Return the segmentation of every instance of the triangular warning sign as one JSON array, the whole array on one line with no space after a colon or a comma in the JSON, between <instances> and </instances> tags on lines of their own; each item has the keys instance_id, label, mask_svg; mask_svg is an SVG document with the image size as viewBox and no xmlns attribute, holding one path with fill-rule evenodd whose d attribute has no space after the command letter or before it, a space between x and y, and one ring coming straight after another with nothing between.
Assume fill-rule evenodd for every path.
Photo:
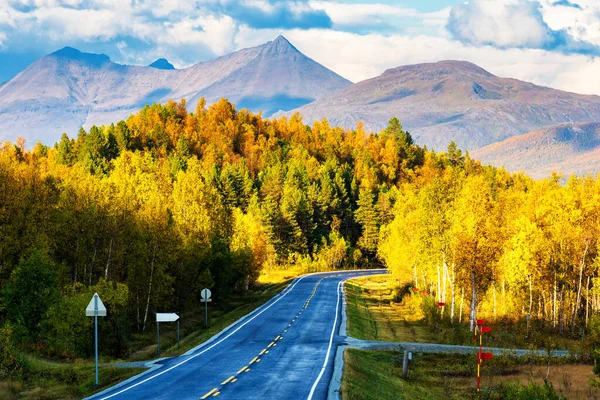
<instances>
[{"instance_id":1,"label":"triangular warning sign","mask_svg":"<svg viewBox=\"0 0 600 400\"><path fill-rule=\"evenodd\" d=\"M94 316L96 315L95 311L97 303L97 306L98 316L106 316L107 312L106 308L97 293L96 292L90 302L86 308L86 316ZM97 302L96 304L96 300L97 298Z\"/></svg>"}]
</instances>

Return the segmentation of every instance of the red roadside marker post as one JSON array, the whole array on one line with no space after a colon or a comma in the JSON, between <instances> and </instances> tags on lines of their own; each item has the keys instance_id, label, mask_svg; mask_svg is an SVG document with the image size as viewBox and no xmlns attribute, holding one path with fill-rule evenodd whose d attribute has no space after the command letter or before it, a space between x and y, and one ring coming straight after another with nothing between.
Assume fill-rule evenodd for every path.
<instances>
[{"instance_id":1,"label":"red roadside marker post","mask_svg":"<svg viewBox=\"0 0 600 400\"><path fill-rule=\"evenodd\" d=\"M488 326L484 326L486 320L477 320L476 323L474 336L475 334L475 340L478 332L479 334L479 342L480 346L479 351L477 354L478 363L477 364L477 391L480 392L480 374L481 364L483 360L488 360L493 358L493 354L488 352L482 352L482 341L483 333L488 333L492 331L492 328Z\"/></svg>"}]
</instances>

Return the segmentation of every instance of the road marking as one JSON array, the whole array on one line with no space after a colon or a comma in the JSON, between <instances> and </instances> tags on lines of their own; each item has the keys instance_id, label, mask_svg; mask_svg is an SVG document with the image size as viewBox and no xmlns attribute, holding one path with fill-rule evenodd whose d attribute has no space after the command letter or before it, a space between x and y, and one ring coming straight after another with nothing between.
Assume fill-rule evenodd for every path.
<instances>
[{"instance_id":1,"label":"road marking","mask_svg":"<svg viewBox=\"0 0 600 400\"><path fill-rule=\"evenodd\" d=\"M310 392L308 396L307 400L312 400L315 391L318 384L322 377L327 366L327 362L328 362L334 336L335 329L337 324L339 308L340 298L340 288L344 280L342 280L338 283L337 292L337 298L335 318L334 321L330 336L329 344L324 362L320 372L318 376L314 382Z\"/></svg>"},{"instance_id":2,"label":"road marking","mask_svg":"<svg viewBox=\"0 0 600 400\"><path fill-rule=\"evenodd\" d=\"M255 319L289 294L301 280L310 275L306 275L299 278L287 291L283 292L281 296L273 301L272 303L263 309L251 318L246 321L230 333L212 345L175 365L165 370L151 376L135 384L126 387L121 390L107 396L101 398L101 400L105 400L121 394L149 381L170 371L209 351L236 333L246 325Z\"/></svg>"},{"instance_id":3,"label":"road marking","mask_svg":"<svg viewBox=\"0 0 600 400\"><path fill-rule=\"evenodd\" d=\"M201 396L201 400L203 400L207 398L213 394L213 393L217 392L218 389L216 388L214 388L202 397Z\"/></svg>"},{"instance_id":4,"label":"road marking","mask_svg":"<svg viewBox=\"0 0 600 400\"><path fill-rule=\"evenodd\" d=\"M225 385L226 384L233 379L234 379L234 376L230 376L228 379L221 383L221 385Z\"/></svg>"},{"instance_id":5,"label":"road marking","mask_svg":"<svg viewBox=\"0 0 600 400\"><path fill-rule=\"evenodd\" d=\"M262 355L268 350L264 349L258 354L260 355Z\"/></svg>"},{"instance_id":6,"label":"road marking","mask_svg":"<svg viewBox=\"0 0 600 400\"><path fill-rule=\"evenodd\" d=\"M250 362L249 364L251 365L252 364L258 359L258 357L254 357Z\"/></svg>"},{"instance_id":7,"label":"road marking","mask_svg":"<svg viewBox=\"0 0 600 400\"><path fill-rule=\"evenodd\" d=\"M268 348L273 347L271 346L275 346L273 345L276 343L272 342L268 345Z\"/></svg>"},{"instance_id":8,"label":"road marking","mask_svg":"<svg viewBox=\"0 0 600 400\"><path fill-rule=\"evenodd\" d=\"M219 395L221 393L218 391L212 395L214 396L212 397L215 397Z\"/></svg>"},{"instance_id":9,"label":"road marking","mask_svg":"<svg viewBox=\"0 0 600 400\"><path fill-rule=\"evenodd\" d=\"M237 378L234 378L231 382L233 383L237 381Z\"/></svg>"}]
</instances>

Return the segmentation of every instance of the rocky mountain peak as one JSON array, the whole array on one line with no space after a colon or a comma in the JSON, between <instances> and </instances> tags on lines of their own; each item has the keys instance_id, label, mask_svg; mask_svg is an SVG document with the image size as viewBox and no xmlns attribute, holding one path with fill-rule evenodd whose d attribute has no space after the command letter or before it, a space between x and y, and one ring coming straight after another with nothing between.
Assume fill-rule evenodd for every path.
<instances>
[{"instance_id":1,"label":"rocky mountain peak","mask_svg":"<svg viewBox=\"0 0 600 400\"><path fill-rule=\"evenodd\" d=\"M106 54L85 53L78 50L74 48L67 46L51 54L47 57L52 57L64 60L75 61L83 63L91 66L98 67L102 66L106 63L110 62L110 58Z\"/></svg>"},{"instance_id":2,"label":"rocky mountain peak","mask_svg":"<svg viewBox=\"0 0 600 400\"><path fill-rule=\"evenodd\" d=\"M163 58L160 58L155 61L148 66L150 67L165 70L174 70L175 68L167 59Z\"/></svg>"}]
</instances>

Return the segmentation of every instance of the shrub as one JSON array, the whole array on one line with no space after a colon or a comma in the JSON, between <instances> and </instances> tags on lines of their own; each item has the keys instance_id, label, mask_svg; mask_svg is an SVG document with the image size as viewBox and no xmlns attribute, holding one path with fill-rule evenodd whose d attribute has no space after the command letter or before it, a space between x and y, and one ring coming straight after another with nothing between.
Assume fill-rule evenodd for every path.
<instances>
[{"instance_id":1,"label":"shrub","mask_svg":"<svg viewBox=\"0 0 600 400\"><path fill-rule=\"evenodd\" d=\"M6 325L0 329L0 378L13 379L21 379L28 371L28 364L25 358L20 353L14 343L13 338L13 332L10 325Z\"/></svg>"}]
</instances>

